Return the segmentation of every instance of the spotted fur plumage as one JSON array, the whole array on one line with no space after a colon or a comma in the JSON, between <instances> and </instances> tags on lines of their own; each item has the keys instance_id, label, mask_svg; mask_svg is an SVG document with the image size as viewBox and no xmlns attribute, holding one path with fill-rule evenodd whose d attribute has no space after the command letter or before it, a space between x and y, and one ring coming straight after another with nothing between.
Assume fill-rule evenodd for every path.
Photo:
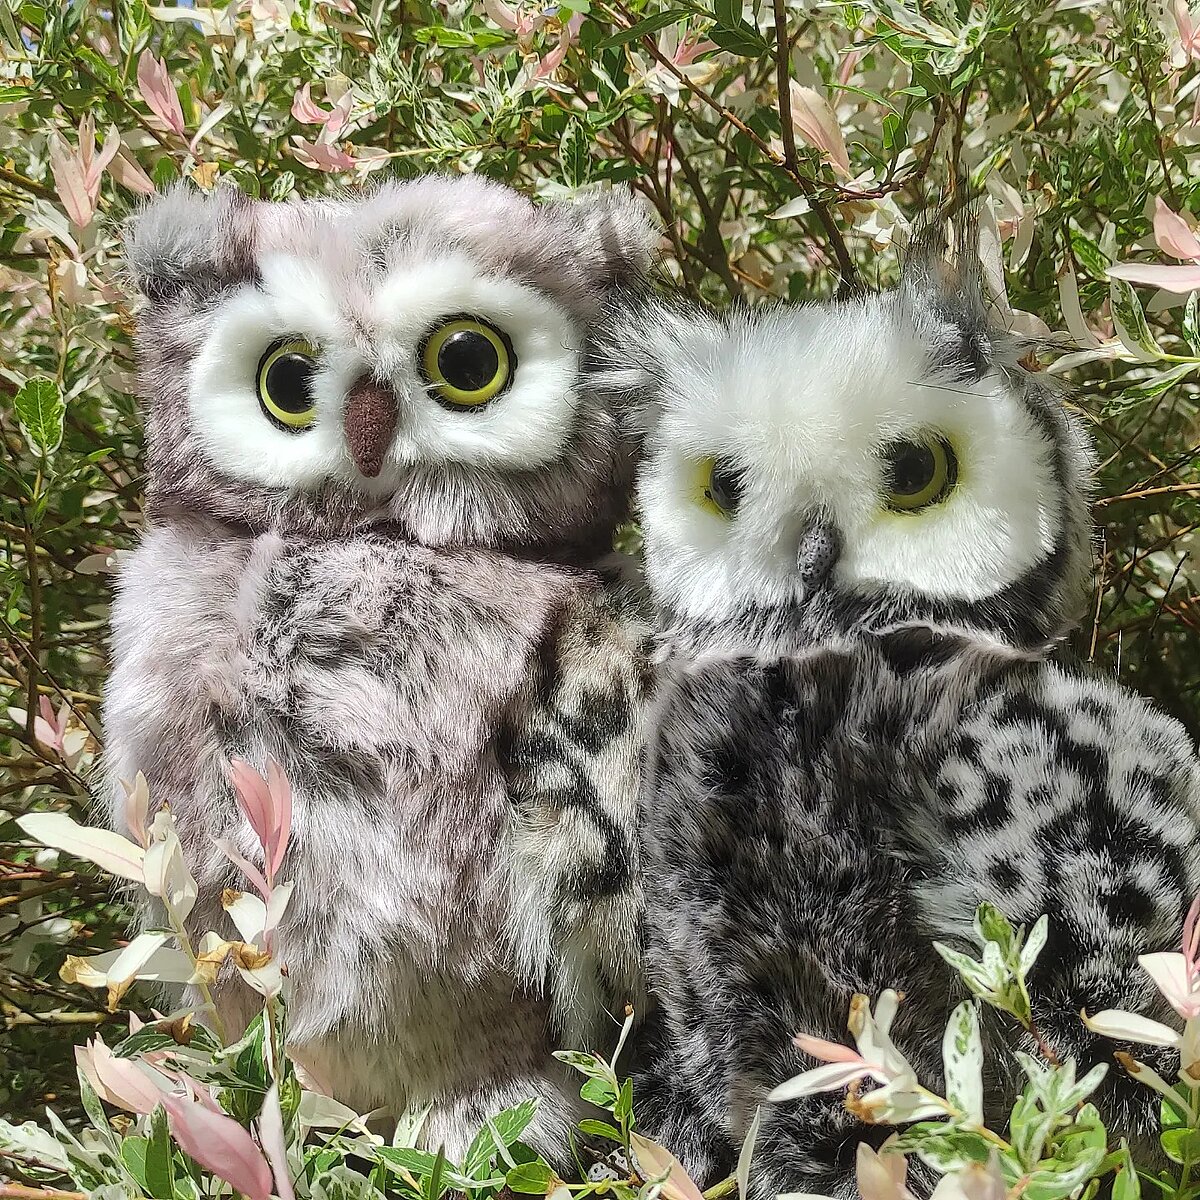
<instances>
[{"instance_id":1,"label":"spotted fur plumage","mask_svg":"<svg viewBox=\"0 0 1200 1200\"><path fill-rule=\"evenodd\" d=\"M147 301L137 338L148 415L151 521L142 543L123 568L113 615L115 660L105 708L114 825L123 823L117 780L145 772L154 805L170 804L201 893L189 927L232 934L221 892L246 885L212 840L226 837L252 862L262 858L228 781L231 758L284 766L295 801L290 848L280 874L297 885L276 946L289 971L289 1043L314 1077L359 1111L432 1107L421 1136L456 1160L489 1116L532 1095L541 1103L527 1140L561 1162L581 1107L576 1079L551 1056L556 1048L601 1048L614 1040L627 1003L641 1007L640 894L634 836L645 668L643 627L589 568L610 546L632 453L613 413L592 395L578 367L587 323L615 282L634 283L646 266L654 231L627 198L538 208L509 190L479 180L427 180L386 186L362 198L280 206L176 192L148 209L132 232L131 263ZM415 376L413 331L429 320L429 264L440 262L491 321L515 321L522 358L511 388L500 398L535 414L537 432L522 440L511 411L446 412ZM292 333L316 345L319 455L265 427L250 368L271 338ZM394 394L398 429L377 477L364 478L340 446L341 383L361 372ZM243 1027L259 1002L232 971L218 985L218 1009L232 1033ZM262 455L243 454L215 421L218 409ZM437 301L457 314L469 302L450 292ZM311 290L297 295L283 282L303 278Z\"/></svg>"},{"instance_id":2,"label":"spotted fur plumage","mask_svg":"<svg viewBox=\"0 0 1200 1200\"><path fill-rule=\"evenodd\" d=\"M757 1197L797 1191L852 1196L855 1145L891 1132L858 1124L838 1092L771 1106L769 1090L814 1064L790 1042L797 1031L843 1042L851 996L894 988L906 995L893 1034L923 1080L939 1083L941 1029L964 989L929 945L933 939L976 951L970 925L978 902L989 899L1019 922L1050 914L1050 940L1030 981L1035 1018L1058 1054L1113 1066L1097 1101L1114 1131L1144 1145L1155 1126L1157 1099L1111 1064L1114 1045L1089 1033L1077 1016L1082 1006L1165 1012L1135 956L1172 947L1200 876L1196 755L1182 728L1115 683L1049 658L1085 606L1089 565L1089 447L1058 392L1018 364L1022 350L989 322L968 255L931 237L897 291L820 305L725 314L647 304L637 318L615 318L600 378L639 413L647 443L639 480L648 580L660 613L660 674L642 800L650 984L659 1004L653 1061L640 1080L643 1130L673 1147L704 1186L728 1172L758 1106L764 1111L752 1179ZM919 512L892 511L884 450L936 434L958 457L955 481ZM995 1025L988 1106L1000 1124L1014 1032ZM719 512L709 480L719 460L738 486Z\"/></svg>"}]
</instances>

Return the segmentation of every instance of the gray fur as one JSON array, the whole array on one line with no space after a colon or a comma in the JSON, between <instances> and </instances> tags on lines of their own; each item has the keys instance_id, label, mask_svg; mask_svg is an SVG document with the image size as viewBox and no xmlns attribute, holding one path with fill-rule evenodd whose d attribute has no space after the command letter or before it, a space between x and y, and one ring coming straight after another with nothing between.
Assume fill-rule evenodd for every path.
<instances>
[{"instance_id":1,"label":"gray fur","mask_svg":"<svg viewBox=\"0 0 1200 1200\"><path fill-rule=\"evenodd\" d=\"M1115 683L1049 661L1084 605L1088 575L1090 454L1080 429L1045 382L1020 368L1016 343L990 325L962 255L956 268L918 259L898 292L853 298L824 309L784 308L719 317L646 303L636 317L616 316L597 376L634 412L648 442L640 479L648 576L660 609L660 676L643 790L643 842L651 988L660 1005L649 1067L635 1085L643 1131L672 1148L705 1187L729 1170L757 1106L765 1106L752 1178L756 1197L796 1191L853 1196L856 1142L881 1142L890 1129L860 1126L837 1093L771 1106L766 1093L814 1064L790 1042L797 1031L844 1042L850 996L895 988L906 995L893 1034L924 1082L939 1085L941 1030L963 986L929 947L936 938L967 949L976 904L989 899L1019 922L1050 914L1050 941L1030 981L1035 1017L1051 1045L1080 1064L1112 1063L1097 1101L1113 1132L1152 1154L1158 1098L1112 1065L1114 1046L1080 1024L1079 1008L1124 1007L1163 1018L1165 1007L1135 956L1176 947L1184 911L1200 884L1200 777L1185 730ZM851 534L831 524L840 501L822 468L829 457L853 475L859 443L800 446L794 465L755 461L747 447L772 448L787 429L794 396L820 395L828 371L830 403L858 404L858 388L895 388L895 413L902 414L909 385L960 390L999 371L977 404L1008 404L1045 448L1044 543L1018 574L978 598L954 597L955 580L939 580L939 595L884 579L853 583L840 572ZM706 525L709 551L752 566L721 577L736 601L687 586L708 565L686 516L661 502L675 455L723 455L727 448L695 436L687 396L708 428L727 429L748 496L804 499L802 512L750 514L773 540L757 555L749 534ZM755 378L770 394L748 397L727 364L785 361L793 337L792 375ZM1013 1068L1007 1048L1022 1035L992 1025L993 1056L1003 1076ZM989 1079L989 1117L1003 1126L1005 1089ZM798 579L784 588L769 571L790 561ZM682 573L662 560L681 544L690 556ZM872 430L853 427L864 454L875 453ZM811 321L833 348L802 338Z\"/></svg>"},{"instance_id":2,"label":"gray fur","mask_svg":"<svg viewBox=\"0 0 1200 1200\"><path fill-rule=\"evenodd\" d=\"M527 1140L561 1162L581 1106L576 1078L551 1057L557 1047L604 1049L614 1041L627 1003L641 1007L640 896L634 833L645 661L642 629L583 565L610 547L631 455L613 414L581 387L578 421L557 461L521 475L414 468L396 494L381 500L349 486L304 490L243 486L226 477L189 431L189 364L228 289L253 283L263 253L314 257L338 278L348 311L368 295L383 263L455 245L489 274L519 276L588 322L617 278L628 284L646 267L651 228L619 197L539 209L509 190L482 181L431 179L387 186L359 200L257 206L235 195L174 192L145 211L131 230L129 262L147 301L137 333L150 445L151 528L122 571L113 615L114 663L105 705L112 823L123 824L117 780L145 772L154 806L170 804L201 893L189 927L232 934L220 895L247 885L212 842L226 836L251 860L262 860L229 786L230 758L281 762L294 790L292 844L280 874L297 886L277 944L290 978L289 1040L300 1060L358 1110L433 1106L423 1138L458 1159L488 1116L531 1095L542 1103ZM235 974L220 982L217 1006L234 1034L259 1006Z\"/></svg>"}]
</instances>

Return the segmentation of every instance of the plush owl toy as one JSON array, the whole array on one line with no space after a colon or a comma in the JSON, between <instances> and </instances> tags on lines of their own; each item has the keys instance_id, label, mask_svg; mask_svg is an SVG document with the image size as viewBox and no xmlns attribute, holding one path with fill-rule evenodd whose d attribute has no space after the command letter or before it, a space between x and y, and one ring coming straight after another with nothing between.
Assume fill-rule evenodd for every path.
<instances>
[{"instance_id":1,"label":"plush owl toy","mask_svg":"<svg viewBox=\"0 0 1200 1200\"><path fill-rule=\"evenodd\" d=\"M127 256L145 301L137 336L148 440L148 531L120 575L105 717L115 825L123 825L115 781L145 772L154 804L171 804L201 894L190 926L233 933L221 906L222 890L246 885L213 842L226 837L247 857L262 859L230 786L230 759L281 763L295 795L291 847L280 874L297 885L277 946L291 979L290 1040L304 1063L358 1111L432 1106L423 1137L456 1160L490 1114L532 1095L542 1103L528 1140L550 1155L563 1154L579 1094L551 1051L611 1045L628 1001L640 1007L640 887L633 870L642 639L586 568L607 553L627 500L632 464L629 442L582 372L585 333L616 287L636 286L648 266L656 233L628 195L540 207L496 183L431 177L352 198L281 205L178 190L151 204L132 224ZM258 1007L236 976L219 987L218 1008L235 1033Z\"/></svg>"},{"instance_id":2,"label":"plush owl toy","mask_svg":"<svg viewBox=\"0 0 1200 1200\"><path fill-rule=\"evenodd\" d=\"M650 304L614 324L605 386L642 406L647 442L639 486L648 581L661 612L662 672L642 797L650 979L663 1009L658 1062L637 1087L642 1128L675 1151L704 1186L726 1172L758 1106L764 1106L754 1173L756 1195L796 1192L854 1195L855 1143L891 1132L861 1125L837 1092L770 1105L769 1091L815 1063L792 1044L797 1031L843 1042L853 994L905 993L891 1033L924 1081L939 1082L942 1027L962 991L929 942L971 947L974 909L988 899L1019 923L1049 913L1050 937L1031 979L1034 1017L1047 1044L1080 1064L1112 1063L1096 1102L1119 1134L1151 1134L1158 1098L1112 1064L1113 1044L1087 1032L1080 1008L1157 1011L1156 990L1134 956L1175 947L1182 918L1200 883L1197 761L1184 729L1114 682L1055 664L1048 656L1085 601L1090 566L1088 492L1092 459L1078 426L1044 378L1021 369L1015 344L989 322L971 264L932 237L896 291L832 304L711 314Z\"/></svg>"}]
</instances>

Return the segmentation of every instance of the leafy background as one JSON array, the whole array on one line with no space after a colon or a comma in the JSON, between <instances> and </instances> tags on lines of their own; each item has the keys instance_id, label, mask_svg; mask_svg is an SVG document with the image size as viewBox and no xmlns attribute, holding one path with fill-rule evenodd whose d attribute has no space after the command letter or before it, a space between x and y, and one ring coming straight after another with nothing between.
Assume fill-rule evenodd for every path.
<instances>
[{"instance_id":1,"label":"leafy background","mask_svg":"<svg viewBox=\"0 0 1200 1200\"><path fill-rule=\"evenodd\" d=\"M73 1112L71 1044L124 1018L57 975L66 956L118 945L124 915L91 869L52 851L33 851L12 820L33 807L87 810L89 773L102 746L98 715L107 663L106 620L113 569L142 528L141 428L132 391L131 302L119 264L119 222L143 196L180 178L281 200L432 170L487 173L543 197L587 185L630 184L663 219L662 283L718 304L829 297L843 279L887 284L912 223L958 188L984 197L984 232L997 311L1019 331L1049 340L1030 361L1068 380L1099 445L1097 589L1072 651L1158 701L1198 733L1200 567L1190 553L1200 526L1196 368L1200 363L1189 226L1200 183L1191 163L1200 143L1200 39L1185 3L870 0L860 4L760 1L567 0L549 8L503 0L251 0L155 8L139 0L0 0L0 539L0 773L0 1114L22 1120L51 1099L65 1116ZM1181 295L1109 277L1112 263L1171 261Z\"/></svg>"}]
</instances>

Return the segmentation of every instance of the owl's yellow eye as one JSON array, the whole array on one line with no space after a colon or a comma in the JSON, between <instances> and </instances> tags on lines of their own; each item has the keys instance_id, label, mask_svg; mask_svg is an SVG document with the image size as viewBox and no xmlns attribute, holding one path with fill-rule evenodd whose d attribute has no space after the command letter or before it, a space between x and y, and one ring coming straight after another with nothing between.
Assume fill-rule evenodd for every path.
<instances>
[{"instance_id":1,"label":"owl's yellow eye","mask_svg":"<svg viewBox=\"0 0 1200 1200\"><path fill-rule=\"evenodd\" d=\"M706 458L697 463L697 487L698 499L701 505L716 515L729 519L734 516L742 499L743 485L742 473L731 460L718 458Z\"/></svg>"},{"instance_id":2,"label":"owl's yellow eye","mask_svg":"<svg viewBox=\"0 0 1200 1200\"><path fill-rule=\"evenodd\" d=\"M274 423L289 431L300 431L312 425L316 417L315 400L312 391L312 380L316 370L316 349L302 338L285 338L272 343L260 359L256 375L256 391L262 409Z\"/></svg>"},{"instance_id":3,"label":"owl's yellow eye","mask_svg":"<svg viewBox=\"0 0 1200 1200\"><path fill-rule=\"evenodd\" d=\"M452 409L473 409L482 407L502 393L511 383L516 367L516 360L511 341L505 333L490 324L468 317L455 317L441 324L426 336L420 350L422 371L439 402Z\"/></svg>"},{"instance_id":4,"label":"owl's yellow eye","mask_svg":"<svg viewBox=\"0 0 1200 1200\"><path fill-rule=\"evenodd\" d=\"M887 508L897 512L912 513L924 509L945 499L955 487L958 477L958 462L951 444L945 438L935 435L912 440L900 439L885 446L881 455L884 466L884 502Z\"/></svg>"}]
</instances>

